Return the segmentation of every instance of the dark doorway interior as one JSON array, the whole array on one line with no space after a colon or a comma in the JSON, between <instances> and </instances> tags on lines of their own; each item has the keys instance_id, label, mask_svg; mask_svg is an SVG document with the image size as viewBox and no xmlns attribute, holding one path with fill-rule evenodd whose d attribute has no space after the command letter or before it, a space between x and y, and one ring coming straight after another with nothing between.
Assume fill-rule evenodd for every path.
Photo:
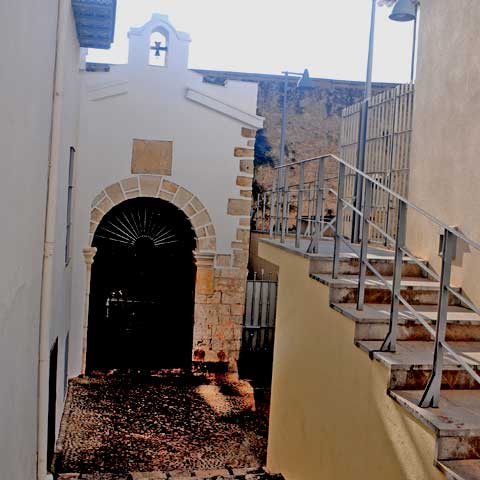
<instances>
[{"instance_id":1,"label":"dark doorway interior","mask_svg":"<svg viewBox=\"0 0 480 480\"><path fill-rule=\"evenodd\" d=\"M47 446L47 465L49 469L52 465L55 447L56 427L56 401L57 397L56 393L57 381L58 347L58 339L56 339L50 353L49 364L49 392L48 415Z\"/></svg>"},{"instance_id":2,"label":"dark doorway interior","mask_svg":"<svg viewBox=\"0 0 480 480\"><path fill-rule=\"evenodd\" d=\"M195 235L191 225L184 213L168 202L153 198L137 198L126 201L110 210L103 218L95 233L93 244L98 249L92 268L90 299L87 360L87 370L136 369L189 368L191 362L195 277L195 266L193 254L195 247Z\"/></svg>"}]
</instances>

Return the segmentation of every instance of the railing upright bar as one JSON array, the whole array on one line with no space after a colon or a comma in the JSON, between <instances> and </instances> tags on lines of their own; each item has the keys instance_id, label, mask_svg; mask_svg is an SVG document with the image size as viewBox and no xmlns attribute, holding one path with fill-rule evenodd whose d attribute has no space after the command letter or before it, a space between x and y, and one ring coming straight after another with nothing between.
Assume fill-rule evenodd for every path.
<instances>
[{"instance_id":1,"label":"railing upright bar","mask_svg":"<svg viewBox=\"0 0 480 480\"><path fill-rule=\"evenodd\" d=\"M345 164L340 162L339 166L339 170L337 194L336 219L335 237L334 244L334 252L332 274L332 278L334 279L338 278L338 273L340 260L341 240L341 236L343 236L343 201L345 182Z\"/></svg>"},{"instance_id":2,"label":"railing upright bar","mask_svg":"<svg viewBox=\"0 0 480 480\"><path fill-rule=\"evenodd\" d=\"M267 193L265 190L263 193L262 216L262 232L265 232L266 230L266 207L267 197Z\"/></svg>"},{"instance_id":3,"label":"railing upright bar","mask_svg":"<svg viewBox=\"0 0 480 480\"><path fill-rule=\"evenodd\" d=\"M254 219L255 223L255 228L257 231L261 231L260 228L260 223L259 221L260 215L259 211L260 207L260 193L257 193L257 196L255 204L255 215Z\"/></svg>"},{"instance_id":4,"label":"railing upright bar","mask_svg":"<svg viewBox=\"0 0 480 480\"><path fill-rule=\"evenodd\" d=\"M363 310L364 306L365 289L365 285L367 270L367 260L369 236L369 222L372 206L372 200L373 186L369 180L365 180L365 190L363 208L359 204L362 213L361 250L360 254L358 287L357 310Z\"/></svg>"},{"instance_id":5,"label":"railing upright bar","mask_svg":"<svg viewBox=\"0 0 480 480\"><path fill-rule=\"evenodd\" d=\"M312 238L309 246L307 252L310 253L318 253L319 249L319 245L322 228L321 220L323 217L323 213L324 207L323 205L324 201L323 197L324 193L323 187L324 183L325 162L325 158L320 158L319 161L316 178L316 200L314 224L314 229L312 233ZM314 192L314 199L315 197L315 190Z\"/></svg>"},{"instance_id":6,"label":"railing upright bar","mask_svg":"<svg viewBox=\"0 0 480 480\"><path fill-rule=\"evenodd\" d=\"M404 251L406 238L406 227L407 209L406 204L402 201L398 201L398 213L396 231L395 254L391 301L389 328L387 335L380 349L382 351L395 352L396 348L398 320L400 303L399 299L401 288L401 283Z\"/></svg>"},{"instance_id":7,"label":"railing upright bar","mask_svg":"<svg viewBox=\"0 0 480 480\"><path fill-rule=\"evenodd\" d=\"M288 230L288 197L289 193L288 184L288 171L284 171L282 175L283 185L283 189L282 187L283 193L282 210L281 233L281 244L285 243L287 230Z\"/></svg>"},{"instance_id":8,"label":"railing upright bar","mask_svg":"<svg viewBox=\"0 0 480 480\"><path fill-rule=\"evenodd\" d=\"M279 232L280 228L280 212L282 197L282 193L283 185L279 182L281 182L281 169L280 167L277 171L277 178L276 209L275 222L275 226L274 230L275 234L274 236Z\"/></svg>"},{"instance_id":9,"label":"railing upright bar","mask_svg":"<svg viewBox=\"0 0 480 480\"><path fill-rule=\"evenodd\" d=\"M297 217L296 228L295 247L300 249L301 228L302 222L303 206L304 184L304 170L305 164L300 164L300 174L299 189L297 193Z\"/></svg>"},{"instance_id":10,"label":"railing upright bar","mask_svg":"<svg viewBox=\"0 0 480 480\"><path fill-rule=\"evenodd\" d=\"M451 232L445 229L444 234L442 253L442 265L437 317L433 369L422 398L418 406L425 408L433 407L436 409L439 405L444 359L444 346L446 330L449 298L449 292L447 288L450 284L451 270L452 262L455 253L457 237Z\"/></svg>"}]
</instances>

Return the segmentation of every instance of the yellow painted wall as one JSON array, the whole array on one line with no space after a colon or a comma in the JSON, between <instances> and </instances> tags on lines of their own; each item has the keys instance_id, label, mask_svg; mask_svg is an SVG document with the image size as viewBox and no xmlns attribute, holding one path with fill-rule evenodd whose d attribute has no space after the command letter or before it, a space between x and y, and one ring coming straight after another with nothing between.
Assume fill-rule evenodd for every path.
<instances>
[{"instance_id":1,"label":"yellow painted wall","mask_svg":"<svg viewBox=\"0 0 480 480\"><path fill-rule=\"evenodd\" d=\"M419 33L419 45L417 67L409 199L449 225L455 225L470 238L480 242L480 224L478 217L480 210L480 165L479 160L480 142L480 36L477 31L480 20L480 2L476 0L422 0ZM440 228L414 214L408 218L408 246L417 254L430 261L437 268L439 264L437 246ZM467 253L461 247L453 273L454 280L476 301L480 303L480 284L477 279L480 266L480 255L476 253Z\"/></svg>"},{"instance_id":2,"label":"yellow painted wall","mask_svg":"<svg viewBox=\"0 0 480 480\"><path fill-rule=\"evenodd\" d=\"M252 230L250 237L249 263L248 266L251 273L256 272L258 277L261 278L263 270L264 277L268 279L271 275L272 280L278 278L278 267L275 265L262 258L258 254L258 250L259 240L264 238L266 239L270 238L268 233L253 232Z\"/></svg>"},{"instance_id":3,"label":"yellow painted wall","mask_svg":"<svg viewBox=\"0 0 480 480\"><path fill-rule=\"evenodd\" d=\"M277 312L268 457L267 465L273 472L282 472L287 480L344 480L357 479L420 480L441 479L445 477L433 466L435 442L434 435L387 396L388 372L379 362L369 360L369 356L354 345L354 323L331 309L328 300L328 288L308 277L308 260L260 241L259 255L279 266L279 292Z\"/></svg>"}]
</instances>

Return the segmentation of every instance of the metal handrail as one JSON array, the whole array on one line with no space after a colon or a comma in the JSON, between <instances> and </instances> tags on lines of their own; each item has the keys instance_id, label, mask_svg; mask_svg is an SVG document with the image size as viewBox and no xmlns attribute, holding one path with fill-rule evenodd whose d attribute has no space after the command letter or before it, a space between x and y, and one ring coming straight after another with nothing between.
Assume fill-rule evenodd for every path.
<instances>
[{"instance_id":1,"label":"metal handrail","mask_svg":"<svg viewBox=\"0 0 480 480\"><path fill-rule=\"evenodd\" d=\"M480 243L469 238L455 228L448 225L371 176L383 172L365 173L332 153L275 167L275 171L300 166L300 183L288 185L288 174L283 176L283 183L270 191L271 198L269 228L271 237L278 230L281 221L281 242L285 243L285 236L288 229L291 193L297 192L297 204L295 246L299 247L301 221L303 213L303 194L308 193L308 215L310 227L310 208L312 185L315 214L314 219L315 230L311 235L311 243L306 251L317 254L319 238L335 223L332 278L338 278L341 246L344 243L355 256L359 254L344 237L343 230L344 208L348 209L360 219L363 225L360 254L360 271L358 279L358 292L357 309L363 309L367 270L371 271L391 293L391 301L389 331L381 347L381 351L395 351L400 304L421 324L434 339L435 345L432 373L420 403L421 407L438 406L440 394L444 355L445 351L459 363L476 381L480 383L480 375L467 363L463 357L449 346L445 339L449 298L450 294L480 316L480 309L462 294L450 285L450 278L453 258L458 238L480 252ZM419 261L406 247L406 218L407 208L415 211L443 230L444 234L441 275L439 276L423 262ZM421 268L427 275L440 283L437 319L434 329L428 319L415 310L401 293L402 267L405 255ZM394 261L393 280L387 280L368 259L369 228L370 227L388 242L394 245ZM377 190L387 194L389 199L398 201L398 219L395 235L390 235L388 221L385 230L371 220L372 208L378 208L374 201L374 194ZM345 178L355 177L365 191L365 196L360 191L360 200L353 195L351 204L345 197ZM325 226L324 205L324 196L326 192L336 196L336 216ZM319 162L316 180L304 182L305 165L312 162ZM339 166L338 175L328 178L324 176L325 162L328 158L337 162ZM338 183L337 190L324 186L325 180L336 179ZM274 198L276 203L276 215L272 215ZM277 226L273 228L272 218L276 219ZM388 202L386 209L392 208Z\"/></svg>"},{"instance_id":2,"label":"metal handrail","mask_svg":"<svg viewBox=\"0 0 480 480\"><path fill-rule=\"evenodd\" d=\"M457 230L453 227L446 224L428 212L409 201L404 197L380 183L365 173L333 154L328 154L311 158L291 163L286 165L273 167L276 170L310 162L317 161L322 159L331 158L353 171L360 176L380 188L393 197L402 202L408 207L415 210L443 229L448 231L471 246L480 251L480 243L470 239Z\"/></svg>"}]
</instances>

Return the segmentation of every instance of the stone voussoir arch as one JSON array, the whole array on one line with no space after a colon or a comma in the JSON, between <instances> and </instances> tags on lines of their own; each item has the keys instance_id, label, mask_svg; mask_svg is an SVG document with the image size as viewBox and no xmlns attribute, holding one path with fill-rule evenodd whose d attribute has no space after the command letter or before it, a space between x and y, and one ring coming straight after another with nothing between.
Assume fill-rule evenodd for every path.
<instances>
[{"instance_id":1,"label":"stone voussoir arch","mask_svg":"<svg viewBox=\"0 0 480 480\"><path fill-rule=\"evenodd\" d=\"M159 198L173 204L186 215L195 231L197 245L196 254L213 254L216 250L216 232L208 211L198 197L188 190L170 180L158 175L134 175L112 184L105 188L96 196L91 204L89 238L89 246L91 246L94 234L101 220L110 209L119 204L132 198L141 197Z\"/></svg>"}]
</instances>

